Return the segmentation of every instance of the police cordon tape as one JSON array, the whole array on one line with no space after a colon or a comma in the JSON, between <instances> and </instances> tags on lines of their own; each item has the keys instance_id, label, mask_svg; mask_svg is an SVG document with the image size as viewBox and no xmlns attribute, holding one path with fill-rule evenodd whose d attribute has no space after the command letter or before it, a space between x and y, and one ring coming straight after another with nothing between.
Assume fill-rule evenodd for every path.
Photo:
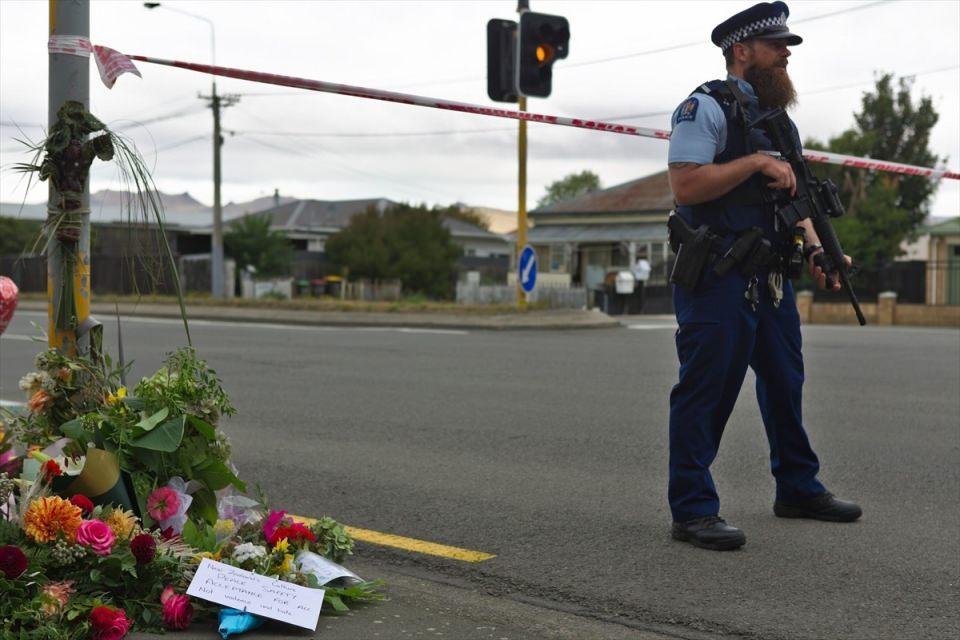
<instances>
[{"instance_id":1,"label":"police cordon tape","mask_svg":"<svg viewBox=\"0 0 960 640\"><path fill-rule=\"evenodd\" d=\"M161 65L170 66L208 74L262 83L383 101L489 116L601 131L619 134L670 140L669 131L601 121L516 111L396 92L246 70L136 55L128 55L130 59ZM960 173L946 170L916 166L887 161L856 157L822 151L808 151L803 154L809 161L937 179L943 178L960 180Z\"/></svg>"}]
</instances>

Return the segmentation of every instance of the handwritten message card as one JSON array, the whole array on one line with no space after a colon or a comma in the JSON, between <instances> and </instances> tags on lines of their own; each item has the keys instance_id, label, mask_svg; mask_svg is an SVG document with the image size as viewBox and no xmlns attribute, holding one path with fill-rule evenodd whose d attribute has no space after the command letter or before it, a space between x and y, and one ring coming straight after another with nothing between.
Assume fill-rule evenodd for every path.
<instances>
[{"instance_id":1,"label":"handwritten message card","mask_svg":"<svg viewBox=\"0 0 960 640\"><path fill-rule=\"evenodd\" d=\"M304 587L257 574L204 558L188 588L186 594L225 606L312 630L316 629L325 590Z\"/></svg>"}]
</instances>

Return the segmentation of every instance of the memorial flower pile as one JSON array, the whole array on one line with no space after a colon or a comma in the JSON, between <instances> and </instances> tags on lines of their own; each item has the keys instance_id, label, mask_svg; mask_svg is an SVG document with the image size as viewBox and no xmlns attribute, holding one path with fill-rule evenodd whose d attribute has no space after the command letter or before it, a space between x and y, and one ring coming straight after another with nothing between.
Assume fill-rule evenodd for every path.
<instances>
[{"instance_id":1,"label":"memorial flower pile","mask_svg":"<svg viewBox=\"0 0 960 640\"><path fill-rule=\"evenodd\" d=\"M201 559L208 558L299 585L325 589L324 599L335 611L347 610L347 602L379 600L378 584L357 579L322 585L303 559L312 557L339 563L352 552L353 542L344 528L330 517L305 522L267 508L263 497L252 498L229 460L230 446L218 423L234 411L215 373L189 347L172 353L157 372L129 388L122 383L126 370L103 361L67 357L52 349L36 356L36 370L20 379L27 407L19 413L0 416L0 594L0 636L30 640L118 640L130 632L186 629L195 619L214 616L218 606L185 595Z\"/></svg>"}]
</instances>

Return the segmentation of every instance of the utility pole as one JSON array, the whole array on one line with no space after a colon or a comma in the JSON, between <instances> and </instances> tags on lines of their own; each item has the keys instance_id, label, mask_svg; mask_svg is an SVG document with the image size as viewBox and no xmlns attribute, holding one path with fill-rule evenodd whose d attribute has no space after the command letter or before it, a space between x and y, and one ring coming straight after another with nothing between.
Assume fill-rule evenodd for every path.
<instances>
[{"instance_id":1,"label":"utility pole","mask_svg":"<svg viewBox=\"0 0 960 640\"><path fill-rule=\"evenodd\" d=\"M213 112L214 127L213 138L213 169L214 191L213 224L211 239L211 293L214 298L224 298L226 293L221 196L220 192L221 182L221 147L223 143L220 124L220 109L236 104L239 100L239 96L235 95L218 96L217 92L215 76L211 75L211 96L198 96L210 101L209 105ZM149 10L160 8L206 22L210 30L211 60L212 66L216 66L215 28L213 21L206 17L156 2L144 2L143 6Z\"/></svg>"},{"instance_id":2,"label":"utility pole","mask_svg":"<svg viewBox=\"0 0 960 640\"><path fill-rule=\"evenodd\" d=\"M519 121L518 140L518 220L516 250L516 263L519 268L521 252L527 244L527 222L526 199L527 173L527 122L522 117ZM516 284L517 296L517 306L519 310L526 310L527 306L526 293L523 289L519 272L518 271ZM529 9L529 0L518 0L517 13L521 15ZM521 94L518 98L518 108L519 112L525 112L527 107L527 97Z\"/></svg>"},{"instance_id":3,"label":"utility pole","mask_svg":"<svg viewBox=\"0 0 960 640\"><path fill-rule=\"evenodd\" d=\"M74 210L80 221L79 236L75 245L75 257L66 254L74 248L51 236L48 246L48 345L70 355L77 353L78 342L76 329L87 320L90 310L90 245L89 180L84 180L79 209ZM89 61L87 57L68 54L50 53L48 79L48 125L51 129L57 121L58 110L66 101L78 101L89 111ZM69 35L89 38L89 0L49 0L49 35ZM73 300L63 300L63 267L66 260L74 260ZM57 328L57 311L69 304L75 312L76 325L68 329ZM62 199L53 182L49 179L48 210L57 210Z\"/></svg>"},{"instance_id":4,"label":"utility pole","mask_svg":"<svg viewBox=\"0 0 960 640\"><path fill-rule=\"evenodd\" d=\"M198 96L204 99L208 99L212 110L214 127L213 136L213 177L214 185L213 226L211 240L211 293L214 298L224 298L226 293L225 282L225 269L223 239L223 229L221 195L221 147L223 143L223 138L221 134L220 110L239 102L239 96L233 95L221 96L217 94L216 82L212 81L211 96Z\"/></svg>"}]
</instances>

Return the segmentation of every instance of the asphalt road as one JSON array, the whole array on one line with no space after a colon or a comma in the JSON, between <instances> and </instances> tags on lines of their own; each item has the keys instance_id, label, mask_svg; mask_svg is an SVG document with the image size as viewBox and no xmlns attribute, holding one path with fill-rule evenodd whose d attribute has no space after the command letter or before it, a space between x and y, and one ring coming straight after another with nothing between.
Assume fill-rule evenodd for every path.
<instances>
[{"instance_id":1,"label":"asphalt road","mask_svg":"<svg viewBox=\"0 0 960 640\"><path fill-rule=\"evenodd\" d=\"M722 515L747 532L747 546L740 552L715 553L671 541L665 496L668 394L677 374L671 323L640 320L644 328L585 331L460 332L292 327L194 323L194 344L222 377L240 413L225 425L234 445L234 460L247 480L259 482L278 507L306 515L330 515L349 525L497 554L491 561L470 564L363 545L358 552L367 559L481 587L487 593L694 638L701 632L763 638L955 638L960 630L960 336L957 330L806 326L806 422L823 467L821 478L838 495L860 501L866 515L860 523L838 524L776 519L772 514L773 486L763 430L749 374L714 468L722 500ZM134 379L155 370L165 352L183 342L182 328L169 321L135 321L124 326L127 357L135 359ZM0 399L18 399L17 382L39 347L23 338L43 316L22 312L0 340Z\"/></svg>"}]
</instances>

